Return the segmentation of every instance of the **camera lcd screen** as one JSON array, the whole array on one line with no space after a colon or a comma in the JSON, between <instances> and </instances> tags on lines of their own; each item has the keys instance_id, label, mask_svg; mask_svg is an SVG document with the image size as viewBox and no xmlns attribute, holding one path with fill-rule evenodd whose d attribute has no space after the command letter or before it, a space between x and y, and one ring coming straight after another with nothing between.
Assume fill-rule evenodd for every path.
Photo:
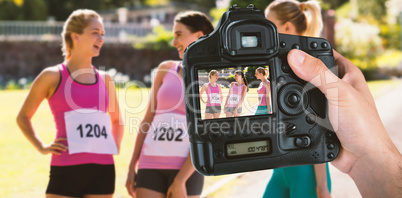
<instances>
[{"instance_id":1,"label":"camera lcd screen","mask_svg":"<svg viewBox=\"0 0 402 198\"><path fill-rule=\"evenodd\" d=\"M239 143L235 143L227 144L226 148L227 154L228 157L241 156L246 155L250 155L262 153L269 153L270 151L270 142L267 140L260 140L262 141L245 142Z\"/></svg>"},{"instance_id":2,"label":"camera lcd screen","mask_svg":"<svg viewBox=\"0 0 402 198\"><path fill-rule=\"evenodd\" d=\"M272 114L271 84L269 74L269 66L265 65L252 65L248 66L237 66L215 69L198 69L198 80L200 99L200 107L201 119L209 119L226 118L242 116L248 116Z\"/></svg>"}]
</instances>

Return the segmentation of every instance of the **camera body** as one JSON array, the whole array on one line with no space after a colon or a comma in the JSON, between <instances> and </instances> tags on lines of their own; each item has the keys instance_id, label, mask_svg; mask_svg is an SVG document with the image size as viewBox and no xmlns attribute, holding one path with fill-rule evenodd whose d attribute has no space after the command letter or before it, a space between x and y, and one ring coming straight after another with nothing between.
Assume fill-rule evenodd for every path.
<instances>
[{"instance_id":1,"label":"camera body","mask_svg":"<svg viewBox=\"0 0 402 198\"><path fill-rule=\"evenodd\" d=\"M327 100L320 90L309 83L298 78L292 71L287 62L287 53L294 48L302 50L319 59L331 70L335 65L331 46L325 39L282 34L278 34L276 26L265 18L264 14L252 5L245 8L240 8L233 6L223 15L215 31L202 37L188 46L185 52L183 62L183 77L186 90L185 96L187 123L192 161L197 171L204 175L218 175L299 165L322 163L334 160L338 154L341 147L329 121ZM264 115L251 115L214 119L202 119L200 88L200 71L208 71L212 69L222 71L226 68L240 68L244 69L268 64L270 77L269 81L271 92L269 97L272 102L272 110Z\"/></svg>"}]
</instances>

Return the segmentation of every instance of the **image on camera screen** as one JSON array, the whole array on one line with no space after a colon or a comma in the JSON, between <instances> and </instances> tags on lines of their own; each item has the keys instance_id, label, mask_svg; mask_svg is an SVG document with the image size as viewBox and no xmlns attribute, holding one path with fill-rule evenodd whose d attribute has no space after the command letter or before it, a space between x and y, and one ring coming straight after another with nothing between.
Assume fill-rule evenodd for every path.
<instances>
[{"instance_id":1,"label":"image on camera screen","mask_svg":"<svg viewBox=\"0 0 402 198\"><path fill-rule=\"evenodd\" d=\"M198 76L200 99L200 105L201 119L224 118L243 116L265 115L272 114L271 86L269 72L269 66L265 65L258 65L254 66L237 66L215 69L198 69Z\"/></svg>"}]
</instances>

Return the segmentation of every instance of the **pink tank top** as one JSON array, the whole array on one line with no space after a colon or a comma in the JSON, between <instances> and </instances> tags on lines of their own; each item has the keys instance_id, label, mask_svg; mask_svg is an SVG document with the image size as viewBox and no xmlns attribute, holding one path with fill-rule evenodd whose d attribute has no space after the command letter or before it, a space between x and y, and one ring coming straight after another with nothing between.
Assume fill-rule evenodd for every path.
<instances>
[{"instance_id":1,"label":"pink tank top","mask_svg":"<svg viewBox=\"0 0 402 198\"><path fill-rule=\"evenodd\" d=\"M259 106L264 106L268 105L266 103L266 87L263 85L268 84L269 83L268 79L265 83L263 82L261 82L257 90L259 102Z\"/></svg>"},{"instance_id":2,"label":"pink tank top","mask_svg":"<svg viewBox=\"0 0 402 198\"><path fill-rule=\"evenodd\" d=\"M176 113L185 115L184 89L183 79L178 73L181 67L181 62L173 65L168 72L164 76L162 84L159 89L157 95L157 105L156 114L169 112L170 113Z\"/></svg>"},{"instance_id":3,"label":"pink tank top","mask_svg":"<svg viewBox=\"0 0 402 198\"><path fill-rule=\"evenodd\" d=\"M96 75L96 84L81 84L72 80L69 72L64 64L60 64L59 67L61 79L58 88L48 102L53 115L56 126L57 133L55 139L60 138L67 138L66 133L66 126L64 117L64 113L67 112L83 108L90 109L95 109L100 111L107 112L108 104L108 96L107 89L103 80L96 69L94 68ZM113 156L109 154L79 153L71 154L67 151L60 154L62 155L52 155L51 164L53 166L62 166L82 164L92 163L99 164L114 164ZM63 141L62 143L68 145L67 141ZM69 97L70 101L66 101Z\"/></svg>"},{"instance_id":4,"label":"pink tank top","mask_svg":"<svg viewBox=\"0 0 402 198\"><path fill-rule=\"evenodd\" d=\"M156 113L143 145L139 160L138 169L180 169L187 158L189 151L189 140L183 138L187 131L186 129L182 131L181 138L178 138L177 134L171 137L169 131L165 131L165 135L155 134L155 130L152 126L158 127L171 122L176 122L177 119L185 121L183 123L186 128L185 114L184 89L183 80L178 73L181 68L181 62L177 64L174 64L164 76L162 84L159 89L157 95L157 106ZM179 152L184 154L180 156L175 156L175 153L170 153L178 149L183 149ZM171 116L167 119L162 119L167 117L165 116ZM163 146L164 144L168 144L168 146ZM180 140L182 141L175 141Z\"/></svg>"},{"instance_id":5,"label":"pink tank top","mask_svg":"<svg viewBox=\"0 0 402 198\"><path fill-rule=\"evenodd\" d=\"M214 87L209 83L208 82L208 87L206 91L209 102L205 105L208 106L221 106L222 99L220 97L218 84L216 84L216 87Z\"/></svg>"},{"instance_id":6,"label":"pink tank top","mask_svg":"<svg viewBox=\"0 0 402 198\"><path fill-rule=\"evenodd\" d=\"M236 107L239 102L240 102L243 91L245 84L243 84L240 86L235 85L237 84L236 82L232 84L231 90L231 94L228 99L228 102L227 107ZM241 105L240 106L241 108Z\"/></svg>"}]
</instances>

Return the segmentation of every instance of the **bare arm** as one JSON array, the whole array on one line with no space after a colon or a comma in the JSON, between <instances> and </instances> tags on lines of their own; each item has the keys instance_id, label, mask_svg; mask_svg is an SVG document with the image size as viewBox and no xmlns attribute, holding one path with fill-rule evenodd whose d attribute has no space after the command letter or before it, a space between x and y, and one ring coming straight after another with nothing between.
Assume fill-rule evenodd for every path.
<instances>
[{"instance_id":1,"label":"bare arm","mask_svg":"<svg viewBox=\"0 0 402 198\"><path fill-rule=\"evenodd\" d=\"M221 101L222 104L223 101L223 97L221 88L219 84L217 84L218 88L219 88L219 92Z\"/></svg>"},{"instance_id":2,"label":"bare arm","mask_svg":"<svg viewBox=\"0 0 402 198\"><path fill-rule=\"evenodd\" d=\"M330 197L329 188L328 190L327 178L326 165L325 163L323 164L315 164L314 167L315 174L316 178L317 186L316 185L317 193L317 197L320 198L326 198Z\"/></svg>"},{"instance_id":3,"label":"bare arm","mask_svg":"<svg viewBox=\"0 0 402 198\"><path fill-rule=\"evenodd\" d=\"M52 143L50 145L46 145L37 134L34 129L32 125L31 120L33 116L36 112L42 101L46 98L50 98L54 92L57 87L58 83L60 79L59 74L57 67L51 67L53 68L48 68L41 72L37 78L34 81L26 99L23 104L17 117L17 123L19 127L25 136L28 140L40 153L45 154L52 153L58 155L62 152L67 150L67 146L63 144L59 143L59 141L66 140L65 138L61 138L57 139Z\"/></svg>"},{"instance_id":4,"label":"bare arm","mask_svg":"<svg viewBox=\"0 0 402 198\"><path fill-rule=\"evenodd\" d=\"M248 87L244 86L242 92L241 98L238 104L237 105L236 110L241 106L245 98L247 92L247 88Z\"/></svg>"},{"instance_id":5,"label":"bare arm","mask_svg":"<svg viewBox=\"0 0 402 198\"><path fill-rule=\"evenodd\" d=\"M224 107L228 106L227 105L227 102L231 93L231 89L234 83L235 82L232 82L229 87L229 91L225 101L225 103Z\"/></svg>"},{"instance_id":6,"label":"bare arm","mask_svg":"<svg viewBox=\"0 0 402 198\"><path fill-rule=\"evenodd\" d=\"M267 108L268 114L272 113L271 112L271 94L270 83L267 83L264 85L266 90L266 95L265 93Z\"/></svg>"},{"instance_id":7,"label":"bare arm","mask_svg":"<svg viewBox=\"0 0 402 198\"><path fill-rule=\"evenodd\" d=\"M205 84L201 87L200 94L200 98L203 103L208 103L205 101L204 100L202 96L202 95L206 90L208 85L206 84ZM207 101L209 100L208 98Z\"/></svg>"},{"instance_id":8,"label":"bare arm","mask_svg":"<svg viewBox=\"0 0 402 198\"><path fill-rule=\"evenodd\" d=\"M105 73L102 73L102 76L106 85L108 92L109 99L108 110L108 114L109 114L111 118L112 128L112 133L117 147L119 152L120 152L120 148L121 142L123 138L124 132L124 122L120 112L120 108L118 103L118 99L116 96L116 89L113 81L111 77Z\"/></svg>"},{"instance_id":9,"label":"bare arm","mask_svg":"<svg viewBox=\"0 0 402 198\"><path fill-rule=\"evenodd\" d=\"M157 73L154 81L152 85L150 98L143 120L141 121L139 131L137 132L137 136L135 142L134 148L129 166L128 174L126 182L126 187L129 194L134 197L134 191L133 184L135 177L135 173L143 144L156 112L157 100L157 94L159 89L162 84L163 77L166 74L170 67L175 62L164 62L159 65Z\"/></svg>"},{"instance_id":10,"label":"bare arm","mask_svg":"<svg viewBox=\"0 0 402 198\"><path fill-rule=\"evenodd\" d=\"M189 177L193 174L195 170L192 164L191 158L190 154L189 154L186 160L178 173L175 178L172 184L169 188L167 193L167 197L173 197L171 196L178 197L187 197L187 193L185 184Z\"/></svg>"}]
</instances>

